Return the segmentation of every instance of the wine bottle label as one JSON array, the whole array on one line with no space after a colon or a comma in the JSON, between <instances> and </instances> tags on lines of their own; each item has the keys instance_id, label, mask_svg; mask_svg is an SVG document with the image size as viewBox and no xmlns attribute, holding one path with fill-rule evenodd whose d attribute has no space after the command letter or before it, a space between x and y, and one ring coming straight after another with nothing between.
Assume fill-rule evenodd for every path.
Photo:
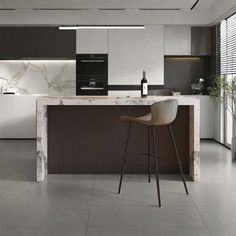
<instances>
[{"instance_id":1,"label":"wine bottle label","mask_svg":"<svg viewBox=\"0 0 236 236\"><path fill-rule=\"evenodd\" d=\"M147 83L143 83L143 95L147 95L148 93L148 84Z\"/></svg>"}]
</instances>

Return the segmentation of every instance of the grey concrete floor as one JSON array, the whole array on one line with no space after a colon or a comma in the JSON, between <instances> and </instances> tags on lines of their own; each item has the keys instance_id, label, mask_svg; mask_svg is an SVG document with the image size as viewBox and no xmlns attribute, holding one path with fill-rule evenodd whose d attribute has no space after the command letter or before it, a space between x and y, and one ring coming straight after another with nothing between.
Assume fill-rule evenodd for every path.
<instances>
[{"instance_id":1,"label":"grey concrete floor","mask_svg":"<svg viewBox=\"0 0 236 236\"><path fill-rule=\"evenodd\" d=\"M236 236L235 226L236 222L236 162L231 161L230 151L215 142L201 142L201 181L194 183L188 180L189 196L185 195L182 183L177 176L161 176L161 186L162 208L155 207L156 201L156 191L154 177L151 184L147 184L147 176L141 175L133 175L125 176L121 195L116 194L119 177L114 175L50 175L45 183L35 183L36 162L35 157L35 141L24 140L14 141L0 140L0 236L86 236L144 236L210 236Z\"/></svg>"}]
</instances>

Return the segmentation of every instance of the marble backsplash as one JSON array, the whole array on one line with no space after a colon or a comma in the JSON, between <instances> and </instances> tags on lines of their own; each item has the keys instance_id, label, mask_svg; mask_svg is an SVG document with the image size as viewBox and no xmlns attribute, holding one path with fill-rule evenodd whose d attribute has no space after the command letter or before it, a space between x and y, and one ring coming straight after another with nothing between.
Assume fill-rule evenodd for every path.
<instances>
[{"instance_id":1,"label":"marble backsplash","mask_svg":"<svg viewBox=\"0 0 236 236\"><path fill-rule=\"evenodd\" d=\"M47 94L51 95L64 96L72 96L76 94L76 64L75 60L10 60L4 60L0 62L0 91L13 91L18 94Z\"/></svg>"}]
</instances>

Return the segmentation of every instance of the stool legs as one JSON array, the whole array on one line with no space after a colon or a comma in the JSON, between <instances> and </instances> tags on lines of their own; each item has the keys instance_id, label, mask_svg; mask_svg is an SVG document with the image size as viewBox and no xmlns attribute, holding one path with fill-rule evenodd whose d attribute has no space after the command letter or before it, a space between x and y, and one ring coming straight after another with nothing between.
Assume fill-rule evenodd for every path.
<instances>
[{"instance_id":1,"label":"stool legs","mask_svg":"<svg viewBox=\"0 0 236 236\"><path fill-rule=\"evenodd\" d=\"M161 201L160 192L159 177L158 164L157 149L156 137L155 130L154 126L151 127L152 131L153 146L154 152L155 170L156 182L157 188L158 204L160 208L161 206Z\"/></svg>"},{"instance_id":2,"label":"stool legs","mask_svg":"<svg viewBox=\"0 0 236 236\"><path fill-rule=\"evenodd\" d=\"M119 185L118 192L118 194L120 194L122 182L125 169L127 157L128 147L130 139L130 135L132 128L132 124L130 121L129 124L127 134L125 148L123 160L121 173Z\"/></svg>"},{"instance_id":3,"label":"stool legs","mask_svg":"<svg viewBox=\"0 0 236 236\"><path fill-rule=\"evenodd\" d=\"M188 191L184 175L181 163L179 154L177 148L175 140L171 126L172 125L168 125L169 132L171 137L171 140L175 150L176 155L179 168L182 179L185 189L187 195L188 195Z\"/></svg>"},{"instance_id":4,"label":"stool legs","mask_svg":"<svg viewBox=\"0 0 236 236\"><path fill-rule=\"evenodd\" d=\"M150 152L150 138L151 132L150 133L151 129L151 128L152 127L148 126L148 181L150 184L151 180L151 174L150 159L151 159Z\"/></svg>"}]
</instances>

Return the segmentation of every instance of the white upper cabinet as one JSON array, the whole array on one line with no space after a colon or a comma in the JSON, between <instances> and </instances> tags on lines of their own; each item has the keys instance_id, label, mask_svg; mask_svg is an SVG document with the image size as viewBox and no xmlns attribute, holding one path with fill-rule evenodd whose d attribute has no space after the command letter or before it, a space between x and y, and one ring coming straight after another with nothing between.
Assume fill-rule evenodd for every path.
<instances>
[{"instance_id":1,"label":"white upper cabinet","mask_svg":"<svg viewBox=\"0 0 236 236\"><path fill-rule=\"evenodd\" d=\"M109 62L109 70L108 83L111 85L135 85L140 84L142 76L142 71L145 70L146 72L148 83L152 85L164 85L164 25L149 25L145 29L127 30L109 30L109 54L108 58Z\"/></svg>"},{"instance_id":2,"label":"white upper cabinet","mask_svg":"<svg viewBox=\"0 0 236 236\"><path fill-rule=\"evenodd\" d=\"M79 54L85 54L89 53L94 54L98 53L99 54L108 53L108 30L87 29L78 29L76 33L76 53Z\"/></svg>"},{"instance_id":3,"label":"white upper cabinet","mask_svg":"<svg viewBox=\"0 0 236 236\"><path fill-rule=\"evenodd\" d=\"M191 55L191 27L189 26L165 26L165 55Z\"/></svg>"}]
</instances>

